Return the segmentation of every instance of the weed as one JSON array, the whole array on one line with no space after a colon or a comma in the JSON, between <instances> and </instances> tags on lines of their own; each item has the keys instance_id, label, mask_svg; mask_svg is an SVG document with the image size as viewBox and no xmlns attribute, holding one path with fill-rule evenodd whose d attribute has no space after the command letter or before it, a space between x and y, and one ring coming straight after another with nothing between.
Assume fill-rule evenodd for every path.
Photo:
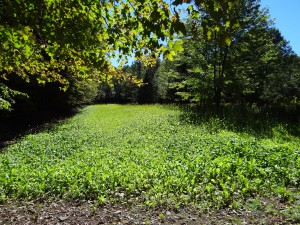
<instances>
[{"instance_id":1,"label":"weed","mask_svg":"<svg viewBox=\"0 0 300 225\"><path fill-rule=\"evenodd\" d=\"M298 188L300 181L300 139L286 132L284 127L276 125L272 131L274 136L259 138L254 135L243 132L236 132L226 127L222 121L218 119L203 123L193 124L182 121L180 117L181 113L178 109L156 105L133 106L123 105L98 105L86 107L82 112L51 129L36 134L28 135L16 143L8 147L4 153L0 155L0 201L6 201L10 199L48 197L75 199L89 199L97 201L101 204L109 202L130 202L141 201L150 206L169 204L177 207L192 203L203 208L229 206L236 207L242 204L241 199L250 199L257 195L264 195L268 194L281 197L285 201L289 201L290 195L286 188ZM261 207L258 203L252 202L249 207L255 209Z\"/></svg>"}]
</instances>

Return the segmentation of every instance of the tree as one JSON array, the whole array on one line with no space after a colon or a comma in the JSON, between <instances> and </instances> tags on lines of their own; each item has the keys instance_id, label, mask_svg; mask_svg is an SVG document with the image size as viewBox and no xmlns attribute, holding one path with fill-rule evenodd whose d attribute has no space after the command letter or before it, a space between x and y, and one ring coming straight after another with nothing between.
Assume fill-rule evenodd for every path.
<instances>
[{"instance_id":1,"label":"tree","mask_svg":"<svg viewBox=\"0 0 300 225\"><path fill-rule=\"evenodd\" d=\"M143 83L139 89L139 94L138 99L139 103L155 103L158 101L157 78L157 71L160 65L160 59L158 58L155 63L154 65L146 67L143 76Z\"/></svg>"},{"instance_id":2,"label":"tree","mask_svg":"<svg viewBox=\"0 0 300 225\"><path fill-rule=\"evenodd\" d=\"M251 25L251 21L253 21L258 14L259 10L259 1L255 0L244 0L233 2L223 1L219 1L215 2L209 1L209 4L199 5L198 7L202 13L198 23L200 23L202 28L200 31L206 39L208 43L204 43L205 50L204 51L204 57L212 67L213 77L213 100L218 106L221 102L225 84L225 75L228 64L228 57L233 48L234 43L241 33L246 31ZM229 13L224 13L224 11Z\"/></svg>"},{"instance_id":3,"label":"tree","mask_svg":"<svg viewBox=\"0 0 300 225\"><path fill-rule=\"evenodd\" d=\"M244 103L274 104L293 101L290 99L298 99L295 95L295 84L299 83L299 74L295 70L297 58L278 30L274 26L272 22L269 18L268 11L259 9L259 1L255 0L240 1L230 8L234 13L233 21L237 20L235 28L226 25L226 21L230 21L230 18L216 19L211 18L218 17L218 13L213 15L210 10L203 6L202 10L208 10L198 17L190 17L186 24L187 34L183 39L183 45L185 50L176 57L169 67L169 71L164 71L160 76L167 77L169 84L168 90L177 93L183 100L187 101L207 103L214 103L218 106L221 102ZM230 38L230 42L223 38L228 35ZM210 17L213 21L209 24L206 22Z\"/></svg>"},{"instance_id":4,"label":"tree","mask_svg":"<svg viewBox=\"0 0 300 225\"><path fill-rule=\"evenodd\" d=\"M136 62L131 66L124 66L121 71L111 66L111 70L109 74L112 77L107 77L107 79L99 84L98 89L98 95L95 102L103 102L107 103L111 102L124 103L136 103L138 99L138 92L139 88L142 84L142 79L138 78L134 73L134 69L137 64Z\"/></svg>"},{"instance_id":5,"label":"tree","mask_svg":"<svg viewBox=\"0 0 300 225\"><path fill-rule=\"evenodd\" d=\"M101 101L105 100L107 102L111 101L125 103L125 102L138 103L154 103L158 101L157 90L157 73L156 73L160 63L160 59L154 60L152 59L151 65L145 65L139 60L134 62L130 65L123 66L122 71L118 71L118 75L114 76L112 86L106 85L100 85L100 96L103 97L98 99ZM108 98L102 98L106 96L111 96ZM148 63L151 59L147 59Z\"/></svg>"},{"instance_id":6,"label":"tree","mask_svg":"<svg viewBox=\"0 0 300 225\"><path fill-rule=\"evenodd\" d=\"M117 0L101 1L90 0L86 1L78 0L65 1L61 0L27 0L23 1L13 0L5 0L0 3L0 53L0 77L1 89L0 108L10 108L13 96L17 94L19 90L14 90L5 84L5 80L17 76L28 82L35 80L41 85L51 82L58 82L65 91L70 83L64 73L72 74L72 77L87 78L97 68L104 76L109 64L107 60L118 52L125 55L134 52L137 57L152 51L157 54L164 52L167 55L176 53L169 47L165 47L160 43L169 37L170 42L169 46L173 46L172 39L175 32L183 32L184 28L178 18L178 14L172 15L168 4L161 0Z\"/></svg>"},{"instance_id":7,"label":"tree","mask_svg":"<svg viewBox=\"0 0 300 225\"><path fill-rule=\"evenodd\" d=\"M289 89L291 77L297 76L293 70L296 58L297 58L288 43L283 37L278 29L274 27L273 21L269 20L268 10L265 10L256 12L255 23L251 22L247 28L238 35L232 46L232 51L230 55L227 77L226 95L229 96L230 92L234 94L226 100L233 101L233 98L248 102L255 102L261 104L273 104L288 103L284 89ZM236 90L233 92L230 90Z\"/></svg>"}]
</instances>

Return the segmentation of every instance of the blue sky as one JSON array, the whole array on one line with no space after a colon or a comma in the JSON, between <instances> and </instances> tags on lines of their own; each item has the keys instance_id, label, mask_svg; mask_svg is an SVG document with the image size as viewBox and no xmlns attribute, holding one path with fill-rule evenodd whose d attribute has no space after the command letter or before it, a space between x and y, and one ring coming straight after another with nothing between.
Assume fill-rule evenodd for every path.
<instances>
[{"instance_id":1,"label":"blue sky","mask_svg":"<svg viewBox=\"0 0 300 225\"><path fill-rule=\"evenodd\" d=\"M261 6L267 6L272 19L275 19L275 25L281 32L281 33L286 40L289 41L291 46L295 53L297 53L300 57L300 0L261 0Z\"/></svg>"}]
</instances>

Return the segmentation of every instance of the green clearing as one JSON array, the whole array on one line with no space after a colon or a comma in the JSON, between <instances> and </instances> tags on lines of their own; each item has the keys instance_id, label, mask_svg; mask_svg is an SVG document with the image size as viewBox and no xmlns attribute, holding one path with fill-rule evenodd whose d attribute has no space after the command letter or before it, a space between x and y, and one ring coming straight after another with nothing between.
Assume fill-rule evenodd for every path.
<instances>
[{"instance_id":1,"label":"green clearing","mask_svg":"<svg viewBox=\"0 0 300 225\"><path fill-rule=\"evenodd\" d=\"M109 202L142 202L150 206L167 204L177 207L190 203L205 207L239 206L243 201L256 196L278 197L285 201L292 201L300 183L300 137L290 135L282 126L273 127L270 131L272 135L268 137L261 137L241 132L234 132L220 126L218 120L203 122L196 125L182 120L182 112L175 107L155 105L96 105L86 107L77 115L51 128L35 134L27 135L16 143L6 148L0 156L0 189L1 201L42 198L86 199L95 200L100 203Z\"/></svg>"}]
</instances>

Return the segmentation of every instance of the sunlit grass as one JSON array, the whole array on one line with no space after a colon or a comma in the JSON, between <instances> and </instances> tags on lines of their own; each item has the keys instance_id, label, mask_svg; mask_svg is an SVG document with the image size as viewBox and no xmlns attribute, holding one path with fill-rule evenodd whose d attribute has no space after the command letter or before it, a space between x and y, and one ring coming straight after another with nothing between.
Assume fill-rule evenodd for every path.
<instances>
[{"instance_id":1,"label":"sunlit grass","mask_svg":"<svg viewBox=\"0 0 300 225\"><path fill-rule=\"evenodd\" d=\"M129 105L97 105L87 107L78 115L51 129L35 134L27 135L17 143L5 149L5 153L0 155L0 193L2 201L10 199L45 197L90 199L102 202L123 201L140 201L148 205L169 204L176 206L190 203L208 206L223 206L232 204L236 201L257 195L289 195L289 187L298 188L300 180L300 138L285 133L284 137L280 136L283 128L272 137L268 138L261 138L245 133L236 133L219 126L217 121L194 125L182 120L181 112L177 108L154 105L139 106Z\"/></svg>"}]
</instances>

